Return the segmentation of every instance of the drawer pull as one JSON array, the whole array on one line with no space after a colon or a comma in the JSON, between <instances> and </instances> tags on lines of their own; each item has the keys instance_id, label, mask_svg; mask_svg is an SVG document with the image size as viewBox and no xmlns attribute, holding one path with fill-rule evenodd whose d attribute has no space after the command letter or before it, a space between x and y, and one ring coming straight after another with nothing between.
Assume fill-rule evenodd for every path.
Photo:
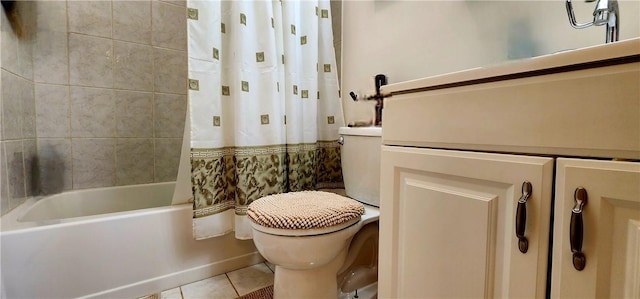
<instances>
[{"instance_id":1,"label":"drawer pull","mask_svg":"<svg viewBox=\"0 0 640 299\"><path fill-rule=\"evenodd\" d=\"M518 201L517 206L515 223L516 233L518 240L518 247L521 253L526 253L528 250L528 241L525 235L527 213L526 206L527 201L531 195L532 191L532 186L530 182L526 181L522 185L522 193L521 197Z\"/></svg>"},{"instance_id":2,"label":"drawer pull","mask_svg":"<svg viewBox=\"0 0 640 299\"><path fill-rule=\"evenodd\" d=\"M583 225L583 209L587 202L587 191L582 187L578 187L574 193L574 201L575 203L572 212L570 222L570 244L573 255L573 265L576 270L581 271L585 268L586 262L586 258L582 251L583 235L584 226Z\"/></svg>"}]
</instances>

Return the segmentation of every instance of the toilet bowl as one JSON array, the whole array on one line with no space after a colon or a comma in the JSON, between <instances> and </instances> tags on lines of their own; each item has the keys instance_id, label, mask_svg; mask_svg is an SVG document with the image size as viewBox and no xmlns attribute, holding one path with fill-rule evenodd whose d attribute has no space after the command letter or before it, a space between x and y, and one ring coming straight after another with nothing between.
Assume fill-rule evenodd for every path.
<instances>
[{"instance_id":1,"label":"toilet bowl","mask_svg":"<svg viewBox=\"0 0 640 299\"><path fill-rule=\"evenodd\" d=\"M333 193L317 191L294 192L263 197L250 204L247 213L251 221L254 244L264 258L275 265L274 298L337 298L340 292L349 292L371 284L377 281L377 251L379 207L379 178L381 135L381 127L351 128L340 128L341 160L346 197ZM364 253L368 255L361 261Z\"/></svg>"}]
</instances>

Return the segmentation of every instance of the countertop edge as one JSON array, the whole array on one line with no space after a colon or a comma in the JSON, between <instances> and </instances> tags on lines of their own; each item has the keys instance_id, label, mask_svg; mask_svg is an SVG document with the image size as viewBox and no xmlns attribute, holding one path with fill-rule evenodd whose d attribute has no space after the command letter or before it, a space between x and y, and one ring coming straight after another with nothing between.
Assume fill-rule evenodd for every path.
<instances>
[{"instance_id":1,"label":"countertop edge","mask_svg":"<svg viewBox=\"0 0 640 299\"><path fill-rule=\"evenodd\" d=\"M391 84L382 87L382 93L400 94L431 89L436 89L462 85L482 83L478 81L495 81L511 79L519 74L523 77L538 75L546 70L560 69L552 72L557 72L564 68L568 71L572 70L571 66L587 65L596 62L609 62L613 64L626 60L640 60L640 37L609 44L605 44L584 48L509 62L502 64L465 70L457 72L423 78Z\"/></svg>"}]
</instances>

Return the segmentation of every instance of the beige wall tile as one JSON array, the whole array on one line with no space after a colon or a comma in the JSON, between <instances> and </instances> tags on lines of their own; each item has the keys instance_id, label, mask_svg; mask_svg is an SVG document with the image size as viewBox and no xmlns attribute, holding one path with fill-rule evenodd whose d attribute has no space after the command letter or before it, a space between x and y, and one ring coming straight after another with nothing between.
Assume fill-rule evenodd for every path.
<instances>
[{"instance_id":1,"label":"beige wall tile","mask_svg":"<svg viewBox=\"0 0 640 299\"><path fill-rule=\"evenodd\" d=\"M35 37L36 21L36 5L35 1L17 1L17 6L21 19L22 31L23 33L18 42L19 75L31 81L33 80L33 42Z\"/></svg>"},{"instance_id":2,"label":"beige wall tile","mask_svg":"<svg viewBox=\"0 0 640 299\"><path fill-rule=\"evenodd\" d=\"M0 21L2 33L1 41L2 53L1 63L3 68L26 79L32 80L33 76L33 64L32 47L34 34L35 20L35 3L31 1L17 1L14 8L19 18L19 23L15 22L11 23L4 9L0 15Z\"/></svg>"},{"instance_id":3,"label":"beige wall tile","mask_svg":"<svg viewBox=\"0 0 640 299\"><path fill-rule=\"evenodd\" d=\"M116 107L116 137L153 137L153 94L144 92L116 91L114 92Z\"/></svg>"},{"instance_id":4,"label":"beige wall tile","mask_svg":"<svg viewBox=\"0 0 640 299\"><path fill-rule=\"evenodd\" d=\"M2 69L1 73L2 87L1 91L2 95L3 116L2 131L2 136L5 140L10 139L18 139L22 138L22 119L21 94L22 92L21 83L23 79Z\"/></svg>"},{"instance_id":5,"label":"beige wall tile","mask_svg":"<svg viewBox=\"0 0 640 299\"><path fill-rule=\"evenodd\" d=\"M3 112L2 137L7 139L36 138L35 123L36 119L35 112L35 101L33 91L33 85L32 81L19 77L2 69L2 91L2 114Z\"/></svg>"},{"instance_id":6,"label":"beige wall tile","mask_svg":"<svg viewBox=\"0 0 640 299\"><path fill-rule=\"evenodd\" d=\"M115 102L113 98L113 90L109 89L74 87L72 86L70 90L71 126L71 133L72 137L115 137Z\"/></svg>"},{"instance_id":7,"label":"beige wall tile","mask_svg":"<svg viewBox=\"0 0 640 299\"><path fill-rule=\"evenodd\" d=\"M18 46L18 62L19 66L18 70L18 74L26 79L33 81L33 51L34 37L32 32L31 36L20 39Z\"/></svg>"},{"instance_id":8,"label":"beige wall tile","mask_svg":"<svg viewBox=\"0 0 640 299\"><path fill-rule=\"evenodd\" d=\"M22 124L22 134L23 138L36 138L36 113L34 91L34 86L33 82L22 79L20 82L21 93L20 93Z\"/></svg>"},{"instance_id":9,"label":"beige wall tile","mask_svg":"<svg viewBox=\"0 0 640 299\"><path fill-rule=\"evenodd\" d=\"M0 141L0 171L2 172L0 175L0 215L3 215L10 211L10 203L9 188L7 166L5 153L4 146L5 142Z\"/></svg>"},{"instance_id":10,"label":"beige wall tile","mask_svg":"<svg viewBox=\"0 0 640 299\"><path fill-rule=\"evenodd\" d=\"M330 0L330 13L332 24L332 32L333 30L334 41L341 41L342 21L342 0Z\"/></svg>"},{"instance_id":11,"label":"beige wall tile","mask_svg":"<svg viewBox=\"0 0 640 299\"><path fill-rule=\"evenodd\" d=\"M41 190L50 194L74 188L84 188L137 182L122 163L116 165L116 155L125 159L122 142L117 153L115 136L145 138L159 149L150 153L148 160L136 159L140 164L135 169L147 169L139 177L143 181L174 181L177 172L186 107L186 1L38 1L20 2L25 25L33 39L18 39L13 32L4 13L0 13L2 36L0 44L2 95L0 110L0 140L8 139L24 144L22 176L25 186L38 184ZM108 143L112 144L110 152L99 150L113 158L110 164L104 159L96 165L99 176L85 178L80 174L72 172L74 161L81 172L94 167L75 150L89 148L89 141ZM35 144L39 161L40 177L34 178L24 167L30 168ZM3 175L7 182L0 191L3 202L9 202L8 175ZM161 92L155 105L152 91ZM38 190L26 188L24 193L28 195ZM9 173L5 158L2 170ZM152 139L156 132L163 137L172 137ZM154 108L158 114L157 124L154 120ZM83 151L84 157L92 155ZM152 39L157 48L151 47ZM87 139L83 138L110 138L106 139Z\"/></svg>"},{"instance_id":12,"label":"beige wall tile","mask_svg":"<svg viewBox=\"0 0 640 299\"><path fill-rule=\"evenodd\" d=\"M153 91L153 85L152 52L152 47L133 43L114 41L114 51L115 57L113 73L114 77L114 87L118 89L136 90L143 91Z\"/></svg>"},{"instance_id":13,"label":"beige wall tile","mask_svg":"<svg viewBox=\"0 0 640 299\"><path fill-rule=\"evenodd\" d=\"M112 3L113 7L113 38L119 40L148 44L151 43L151 1L115 1Z\"/></svg>"},{"instance_id":14,"label":"beige wall tile","mask_svg":"<svg viewBox=\"0 0 640 299\"><path fill-rule=\"evenodd\" d=\"M12 209L24 201L25 193L25 183L23 159L23 155L22 140L13 140L11 141L5 141L4 146L5 146L6 164L8 175L9 199L10 209Z\"/></svg>"},{"instance_id":15,"label":"beige wall tile","mask_svg":"<svg viewBox=\"0 0 640 299\"><path fill-rule=\"evenodd\" d=\"M1 14L0 12L0 23L1 36L0 47L2 48L1 53L1 59L0 59L2 68L17 74L19 71L18 48L18 39L12 28L7 16L3 9Z\"/></svg>"},{"instance_id":16,"label":"beige wall tile","mask_svg":"<svg viewBox=\"0 0 640 299\"><path fill-rule=\"evenodd\" d=\"M112 67L113 49L112 40L108 39L76 34L69 34L69 60L70 84L80 86L105 87L113 87L113 72Z\"/></svg>"},{"instance_id":17,"label":"beige wall tile","mask_svg":"<svg viewBox=\"0 0 640 299\"><path fill-rule=\"evenodd\" d=\"M33 47L33 61L34 81L46 83L68 84L68 44L66 3L63 1L37 1L36 6L37 32L35 35Z\"/></svg>"},{"instance_id":18,"label":"beige wall tile","mask_svg":"<svg viewBox=\"0 0 640 299\"><path fill-rule=\"evenodd\" d=\"M116 185L124 185L150 183L154 181L154 158L153 139L148 138L144 139L140 138L118 138L116 146Z\"/></svg>"},{"instance_id":19,"label":"beige wall tile","mask_svg":"<svg viewBox=\"0 0 640 299\"><path fill-rule=\"evenodd\" d=\"M80 33L94 36L105 37L111 37L112 29L112 16L111 1L67 1L68 19L69 32Z\"/></svg>"},{"instance_id":20,"label":"beige wall tile","mask_svg":"<svg viewBox=\"0 0 640 299\"><path fill-rule=\"evenodd\" d=\"M155 140L155 182L175 181L176 180L180 157L182 142L182 138L156 138Z\"/></svg>"},{"instance_id":21,"label":"beige wall tile","mask_svg":"<svg viewBox=\"0 0 640 299\"><path fill-rule=\"evenodd\" d=\"M154 63L154 91L158 92L182 94L186 94L187 67L186 60L186 52L163 49L153 47Z\"/></svg>"},{"instance_id":22,"label":"beige wall tile","mask_svg":"<svg viewBox=\"0 0 640 299\"><path fill-rule=\"evenodd\" d=\"M0 124L2 124L3 118L2 99L4 95L3 92L4 89L2 83L2 71L0 68ZM3 135L3 130L4 129L0 128L0 141L4 140ZM0 171L0 175L2 174ZM1 56L1 52L0 54Z\"/></svg>"},{"instance_id":23,"label":"beige wall tile","mask_svg":"<svg viewBox=\"0 0 640 299\"><path fill-rule=\"evenodd\" d=\"M173 4L176 5L182 6L186 6L186 0L158 0L160 1Z\"/></svg>"},{"instance_id":24,"label":"beige wall tile","mask_svg":"<svg viewBox=\"0 0 640 299\"><path fill-rule=\"evenodd\" d=\"M184 6L178 6L158 1L152 1L152 44L159 47L168 48L179 50L186 50L186 27L186 11Z\"/></svg>"},{"instance_id":25,"label":"beige wall tile","mask_svg":"<svg viewBox=\"0 0 640 299\"><path fill-rule=\"evenodd\" d=\"M37 26L38 34L45 32L67 32L67 5L65 1L37 1L35 11L36 9Z\"/></svg>"},{"instance_id":26,"label":"beige wall tile","mask_svg":"<svg viewBox=\"0 0 640 299\"><path fill-rule=\"evenodd\" d=\"M68 56L68 35L66 32L50 31L43 31L38 33L35 39L33 48L34 56L34 81L37 82L59 84L68 84L69 80L68 71L69 71Z\"/></svg>"},{"instance_id":27,"label":"beige wall tile","mask_svg":"<svg viewBox=\"0 0 640 299\"><path fill-rule=\"evenodd\" d=\"M154 100L154 127L155 137L174 137L181 138L184 133L184 128L186 116L187 100L185 95L163 94L156 93Z\"/></svg>"},{"instance_id":28,"label":"beige wall tile","mask_svg":"<svg viewBox=\"0 0 640 299\"><path fill-rule=\"evenodd\" d=\"M78 189L113 186L115 183L115 139L111 138L107 139L75 138L72 141L73 189Z\"/></svg>"},{"instance_id":29,"label":"beige wall tile","mask_svg":"<svg viewBox=\"0 0 640 299\"><path fill-rule=\"evenodd\" d=\"M37 194L38 190L37 182L38 178L38 171L36 168L38 167L37 146L36 139L24 139L23 142L23 157L25 174L25 188L26 196L32 196Z\"/></svg>"},{"instance_id":30,"label":"beige wall tile","mask_svg":"<svg viewBox=\"0 0 640 299\"><path fill-rule=\"evenodd\" d=\"M35 84L36 112L37 134L39 138L56 137L70 137L69 87L63 85Z\"/></svg>"},{"instance_id":31,"label":"beige wall tile","mask_svg":"<svg viewBox=\"0 0 640 299\"><path fill-rule=\"evenodd\" d=\"M38 139L38 145L39 189L42 194L55 194L72 189L72 166L71 139L57 138L59 139Z\"/></svg>"}]
</instances>

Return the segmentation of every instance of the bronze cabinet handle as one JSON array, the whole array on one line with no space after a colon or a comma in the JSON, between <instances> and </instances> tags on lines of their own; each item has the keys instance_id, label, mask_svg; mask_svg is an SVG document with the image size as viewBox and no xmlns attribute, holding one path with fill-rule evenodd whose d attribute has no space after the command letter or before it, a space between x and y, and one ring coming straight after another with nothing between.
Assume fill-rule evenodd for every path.
<instances>
[{"instance_id":1,"label":"bronze cabinet handle","mask_svg":"<svg viewBox=\"0 0 640 299\"><path fill-rule=\"evenodd\" d=\"M587 191L582 187L578 187L574 193L574 203L575 201L570 220L570 244L573 257L573 265L576 270L581 271L586 267L586 258L582 250L584 228L583 221L583 209L587 202Z\"/></svg>"},{"instance_id":2,"label":"bronze cabinet handle","mask_svg":"<svg viewBox=\"0 0 640 299\"><path fill-rule=\"evenodd\" d=\"M526 181L522 183L522 197L518 200L515 221L516 235L518 239L518 247L521 253L526 253L528 250L528 241L524 234L525 234L526 222L527 215L526 204L527 201L531 195L532 191L532 186L530 182Z\"/></svg>"}]
</instances>

